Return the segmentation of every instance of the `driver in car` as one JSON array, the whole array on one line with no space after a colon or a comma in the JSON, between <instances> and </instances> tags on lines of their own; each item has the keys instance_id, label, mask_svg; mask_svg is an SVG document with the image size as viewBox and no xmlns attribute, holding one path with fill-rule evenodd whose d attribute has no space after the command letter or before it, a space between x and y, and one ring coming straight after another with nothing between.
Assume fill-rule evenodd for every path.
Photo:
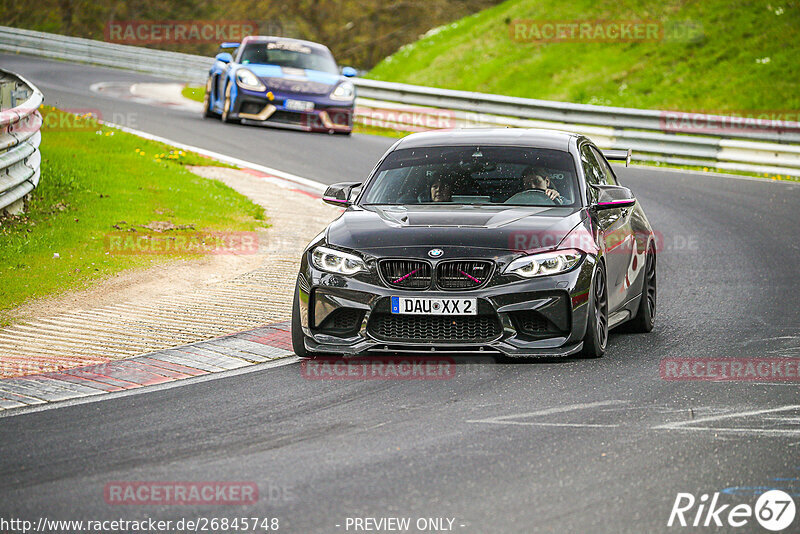
<instances>
[{"instance_id":1,"label":"driver in car","mask_svg":"<svg viewBox=\"0 0 800 534\"><path fill-rule=\"evenodd\" d=\"M534 195L541 195L540 199L553 204L563 204L564 199L557 190L552 188L546 173L543 169L530 166L523 171L522 175L523 185L524 189L506 200L506 203L514 203L521 202L525 204L532 202L539 204Z\"/></svg>"},{"instance_id":2,"label":"driver in car","mask_svg":"<svg viewBox=\"0 0 800 534\"><path fill-rule=\"evenodd\" d=\"M432 202L448 202L452 201L452 196L453 184L455 177L453 172L443 172L438 174L437 174L430 186L430 197Z\"/></svg>"},{"instance_id":3,"label":"driver in car","mask_svg":"<svg viewBox=\"0 0 800 534\"><path fill-rule=\"evenodd\" d=\"M525 169L522 177L525 190L531 190L536 189L544 191L547 197L559 204L563 203L563 198L559 192L559 191L552 187L550 180L543 168L535 168L531 166Z\"/></svg>"}]
</instances>

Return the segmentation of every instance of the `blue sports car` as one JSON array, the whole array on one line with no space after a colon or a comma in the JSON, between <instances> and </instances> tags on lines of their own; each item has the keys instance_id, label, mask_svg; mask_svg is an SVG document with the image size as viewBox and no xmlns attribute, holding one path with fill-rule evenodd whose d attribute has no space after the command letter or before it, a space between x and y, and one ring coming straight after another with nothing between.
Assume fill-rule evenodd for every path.
<instances>
[{"instance_id":1,"label":"blue sports car","mask_svg":"<svg viewBox=\"0 0 800 534\"><path fill-rule=\"evenodd\" d=\"M310 131L350 134L352 130L355 88L352 82L345 78L356 75L355 69L346 67L340 72L332 54L325 45L302 40L264 36L248 36L239 43L223 43L210 71L205 91L204 117L221 117L223 122L238 122L263 125L274 125Z\"/></svg>"}]
</instances>

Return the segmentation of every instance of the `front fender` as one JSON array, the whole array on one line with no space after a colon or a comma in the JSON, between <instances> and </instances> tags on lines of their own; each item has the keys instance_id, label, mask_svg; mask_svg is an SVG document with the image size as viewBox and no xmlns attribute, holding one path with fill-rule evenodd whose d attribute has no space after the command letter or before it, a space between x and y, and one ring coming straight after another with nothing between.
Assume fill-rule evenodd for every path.
<instances>
[{"instance_id":1,"label":"front fender","mask_svg":"<svg viewBox=\"0 0 800 534\"><path fill-rule=\"evenodd\" d=\"M235 69L231 68L228 72L226 76L226 81L225 92L230 86L231 109L234 109L234 104L238 96L238 86L235 80Z\"/></svg>"}]
</instances>

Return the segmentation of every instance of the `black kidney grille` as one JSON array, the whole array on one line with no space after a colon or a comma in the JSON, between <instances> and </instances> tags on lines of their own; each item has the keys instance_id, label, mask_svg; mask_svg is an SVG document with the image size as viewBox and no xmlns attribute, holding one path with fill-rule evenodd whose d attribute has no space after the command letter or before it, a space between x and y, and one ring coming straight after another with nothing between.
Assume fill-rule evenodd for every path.
<instances>
[{"instance_id":1,"label":"black kidney grille","mask_svg":"<svg viewBox=\"0 0 800 534\"><path fill-rule=\"evenodd\" d=\"M427 262L416 260L385 260L380 263L382 276L389 287L408 289L427 289L431 283L431 267Z\"/></svg>"},{"instance_id":2,"label":"black kidney grille","mask_svg":"<svg viewBox=\"0 0 800 534\"><path fill-rule=\"evenodd\" d=\"M492 263L488 261L458 260L439 263L437 267L437 284L440 288L447 289L474 289L482 286L488 279L492 271Z\"/></svg>"},{"instance_id":3,"label":"black kidney grille","mask_svg":"<svg viewBox=\"0 0 800 534\"><path fill-rule=\"evenodd\" d=\"M496 315L457 316L422 316L373 313L368 324L369 332L377 339L389 341L420 342L481 342L490 341L500 336L501 328Z\"/></svg>"}]
</instances>

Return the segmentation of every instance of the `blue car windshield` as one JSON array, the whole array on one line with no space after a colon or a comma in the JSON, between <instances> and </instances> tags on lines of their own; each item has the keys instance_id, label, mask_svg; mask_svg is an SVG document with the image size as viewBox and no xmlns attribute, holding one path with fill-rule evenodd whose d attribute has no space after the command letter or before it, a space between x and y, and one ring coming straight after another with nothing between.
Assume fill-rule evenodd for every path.
<instances>
[{"instance_id":1,"label":"blue car windshield","mask_svg":"<svg viewBox=\"0 0 800 534\"><path fill-rule=\"evenodd\" d=\"M533 206L578 206L579 200L576 171L573 158L567 151L519 147L489 146L448 146L395 150L384 159L361 198L360 203L364 205L404 205L427 204Z\"/></svg>"},{"instance_id":2,"label":"blue car windshield","mask_svg":"<svg viewBox=\"0 0 800 534\"><path fill-rule=\"evenodd\" d=\"M243 64L255 64L274 65L291 68L316 70L333 74L338 74L338 68L332 56L327 50L315 48L299 43L287 41L279 41L275 42L261 42L247 43L242 52L239 62Z\"/></svg>"}]
</instances>

